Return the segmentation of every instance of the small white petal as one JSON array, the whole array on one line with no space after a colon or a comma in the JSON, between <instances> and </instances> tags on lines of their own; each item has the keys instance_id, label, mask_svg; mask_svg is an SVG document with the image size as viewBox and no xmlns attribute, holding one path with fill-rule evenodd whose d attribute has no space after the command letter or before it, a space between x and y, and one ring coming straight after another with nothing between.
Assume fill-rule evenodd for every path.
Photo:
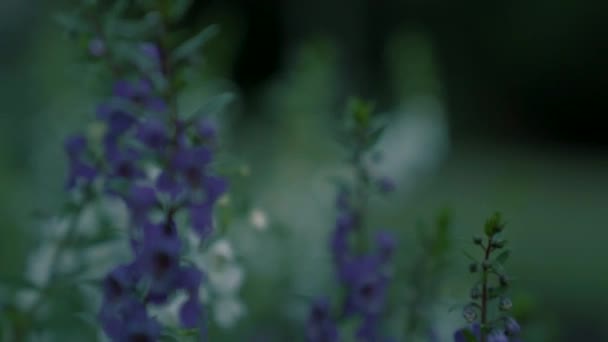
<instances>
[{"instance_id":1,"label":"small white petal","mask_svg":"<svg viewBox=\"0 0 608 342\"><path fill-rule=\"evenodd\" d=\"M213 288L214 292L225 295L237 293L240 288L243 282L244 274L242 268L238 266L233 264L228 266L224 268L220 271L212 272L208 272L209 282Z\"/></svg>"},{"instance_id":2,"label":"small white petal","mask_svg":"<svg viewBox=\"0 0 608 342\"><path fill-rule=\"evenodd\" d=\"M250 222L254 228L260 231L265 231L268 227L268 219L266 214L263 210L256 208L250 212L249 219Z\"/></svg>"},{"instance_id":3,"label":"small white petal","mask_svg":"<svg viewBox=\"0 0 608 342\"><path fill-rule=\"evenodd\" d=\"M214 317L218 325L224 328L229 328L233 326L245 313L245 308L243 304L237 298L232 297L218 299L214 304Z\"/></svg>"}]
</instances>

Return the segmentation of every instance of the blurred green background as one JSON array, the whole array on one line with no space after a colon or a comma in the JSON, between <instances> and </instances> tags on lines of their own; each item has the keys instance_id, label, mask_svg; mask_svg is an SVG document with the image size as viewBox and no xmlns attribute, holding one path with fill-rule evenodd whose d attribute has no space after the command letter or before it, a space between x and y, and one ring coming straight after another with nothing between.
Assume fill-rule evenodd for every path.
<instances>
[{"instance_id":1,"label":"blurred green background","mask_svg":"<svg viewBox=\"0 0 608 342\"><path fill-rule=\"evenodd\" d=\"M238 98L227 114L227 140L230 153L249 165L252 174L242 188L256 205L264 208L273 224L291 232L281 241L256 236L255 244L242 243L243 253L257 256L249 262L250 274L258 274L258 284L279 263L298 289L314 293L323 287L329 267L305 286L301 282L317 271L315 260L302 261L301 255L314 245L321 256L326 243L320 243L332 226L330 178L340 169L341 151L333 138L348 95L357 95L374 100L379 111L394 122L381 145L385 160L378 169L397 179L398 191L391 199L376 203L378 224L398 230L407 242L417 221L432 219L441 207L451 208L455 224L455 243L464 247L494 209L503 212L509 224L508 235L514 250L509 269L517 278L515 299L534 307L533 321L556 334L553 340L572 341L584 334L590 341L608 340L602 313L608 308L607 225L608 153L605 90L608 85L606 4L564 0L533 0L498 3L483 1L294 1L229 1L196 1L183 26L193 31L210 23L218 23L222 32L206 47L206 59L195 86L183 99L185 109L218 88L234 91ZM35 246L38 223L35 213L55 211L65 197L62 186L66 167L61 145L66 134L80 129L91 120L96 91L94 79L77 63L83 51L54 24L50 14L71 6L70 2L3 0L0 4L0 208L2 231L0 242L0 276L18 276L24 268L28 251ZM466 259L456 250L445 296L456 299L467 295ZM279 255L259 251L260 246L274 246ZM260 304L272 300L251 289Z\"/></svg>"}]
</instances>

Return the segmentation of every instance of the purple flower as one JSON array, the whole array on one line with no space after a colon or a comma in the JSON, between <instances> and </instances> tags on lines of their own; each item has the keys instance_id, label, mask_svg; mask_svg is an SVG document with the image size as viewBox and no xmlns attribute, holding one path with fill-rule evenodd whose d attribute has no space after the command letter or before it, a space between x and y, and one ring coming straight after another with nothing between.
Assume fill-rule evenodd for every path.
<instances>
[{"instance_id":1,"label":"purple flower","mask_svg":"<svg viewBox=\"0 0 608 342\"><path fill-rule=\"evenodd\" d=\"M114 303L119 302L130 296L134 290L135 285L138 279L136 271L132 263L128 265L120 265L113 270L104 278L102 288L103 286L104 300L109 303Z\"/></svg>"},{"instance_id":2,"label":"purple flower","mask_svg":"<svg viewBox=\"0 0 608 342\"><path fill-rule=\"evenodd\" d=\"M69 161L69 166L68 177L66 185L68 189L72 189L80 180L86 184L91 183L97 175L97 170L83 160L87 147L86 139L82 136L78 135L67 139L65 143L65 148Z\"/></svg>"},{"instance_id":3,"label":"purple flower","mask_svg":"<svg viewBox=\"0 0 608 342\"><path fill-rule=\"evenodd\" d=\"M381 260L385 262L389 260L392 256L396 247L396 240L393 234L386 231L381 231L376 234L376 242L378 247L379 253Z\"/></svg>"},{"instance_id":4,"label":"purple flower","mask_svg":"<svg viewBox=\"0 0 608 342\"><path fill-rule=\"evenodd\" d=\"M217 201L228 189L228 182L224 178L213 176L207 176L205 179L206 201L209 203L213 203Z\"/></svg>"},{"instance_id":5,"label":"purple flower","mask_svg":"<svg viewBox=\"0 0 608 342\"><path fill-rule=\"evenodd\" d=\"M70 137L66 140L64 144L64 148L70 160L74 159L78 159L82 157L82 155L86 152L87 146L87 142L85 137L81 135L75 135Z\"/></svg>"},{"instance_id":6,"label":"purple flower","mask_svg":"<svg viewBox=\"0 0 608 342\"><path fill-rule=\"evenodd\" d=\"M348 213L341 213L338 217L336 223L336 227L330 242L334 261L339 269L343 267L340 266L349 259L350 255L349 236L355 225L355 220L352 214Z\"/></svg>"},{"instance_id":7,"label":"purple flower","mask_svg":"<svg viewBox=\"0 0 608 342\"><path fill-rule=\"evenodd\" d=\"M191 223L194 229L201 238L205 238L211 234L213 228L212 211L212 207L210 203L204 202L205 203L191 205L189 209L190 213L190 217Z\"/></svg>"},{"instance_id":8,"label":"purple flower","mask_svg":"<svg viewBox=\"0 0 608 342\"><path fill-rule=\"evenodd\" d=\"M117 150L112 151L112 154L107 156L109 162L112 170L112 176L117 178L121 178L133 180L134 179L141 178L144 176L144 172L137 167L136 163L139 158L139 154L132 149L128 149L122 152Z\"/></svg>"},{"instance_id":9,"label":"purple flower","mask_svg":"<svg viewBox=\"0 0 608 342\"><path fill-rule=\"evenodd\" d=\"M517 321L513 318L512 317L508 317L506 318L505 319L504 325L505 327L505 331L508 336L515 336L519 334L521 330L520 326Z\"/></svg>"},{"instance_id":10,"label":"purple flower","mask_svg":"<svg viewBox=\"0 0 608 342\"><path fill-rule=\"evenodd\" d=\"M113 86L112 93L115 96L119 98L127 99L131 99L134 95L135 94L135 90L132 83L127 80L123 79L116 81Z\"/></svg>"},{"instance_id":11,"label":"purple flower","mask_svg":"<svg viewBox=\"0 0 608 342\"><path fill-rule=\"evenodd\" d=\"M208 142L212 142L214 141L217 134L217 130L215 125L208 119L206 118L202 118L204 119L199 120L196 126L196 130L198 134L204 141Z\"/></svg>"},{"instance_id":12,"label":"purple flower","mask_svg":"<svg viewBox=\"0 0 608 342\"><path fill-rule=\"evenodd\" d=\"M116 137L120 136L132 127L136 121L134 117L126 112L119 110L114 110L109 113L108 118L106 118L108 126L108 134Z\"/></svg>"},{"instance_id":13,"label":"purple flower","mask_svg":"<svg viewBox=\"0 0 608 342\"><path fill-rule=\"evenodd\" d=\"M181 174L188 184L194 187L199 187L203 183L204 169L211 160L211 151L205 147L195 147L193 148L184 148L177 151L174 156L173 161L173 167Z\"/></svg>"},{"instance_id":14,"label":"purple flower","mask_svg":"<svg viewBox=\"0 0 608 342\"><path fill-rule=\"evenodd\" d=\"M143 100L144 107L149 110L154 112L161 113L166 111L168 107L166 101L159 97L148 97Z\"/></svg>"},{"instance_id":15,"label":"purple flower","mask_svg":"<svg viewBox=\"0 0 608 342\"><path fill-rule=\"evenodd\" d=\"M380 341L379 331L379 317L376 315L365 315L361 324L357 332L357 336L359 341L363 341L372 342Z\"/></svg>"},{"instance_id":16,"label":"purple flower","mask_svg":"<svg viewBox=\"0 0 608 342\"><path fill-rule=\"evenodd\" d=\"M200 325L202 314L202 306L197 297L195 296L191 296L188 300L182 304L179 314L182 325L186 328L194 328Z\"/></svg>"},{"instance_id":17,"label":"purple flower","mask_svg":"<svg viewBox=\"0 0 608 342\"><path fill-rule=\"evenodd\" d=\"M460 329L454 333L454 342L466 342L470 341L468 337L476 338L474 339L479 340L481 337L481 332L480 325L476 323L472 325L471 326Z\"/></svg>"},{"instance_id":18,"label":"purple flower","mask_svg":"<svg viewBox=\"0 0 608 342\"><path fill-rule=\"evenodd\" d=\"M165 170L159 176L156 181L156 185L159 191L168 194L173 198L177 197L184 189L182 185L177 181L176 176L172 172Z\"/></svg>"},{"instance_id":19,"label":"purple flower","mask_svg":"<svg viewBox=\"0 0 608 342\"><path fill-rule=\"evenodd\" d=\"M329 310L330 307L328 298L323 297L315 300L311 308L307 324L306 333L306 338L308 342L335 342L339 341L338 331L335 323L331 318Z\"/></svg>"},{"instance_id":20,"label":"purple flower","mask_svg":"<svg viewBox=\"0 0 608 342\"><path fill-rule=\"evenodd\" d=\"M181 244L177 236L171 236L167 235L162 226L154 225L148 225L144 235L144 240L139 254L136 261L143 275L150 280L150 287L146 298L153 303L164 303L168 297L179 285L178 280L181 271L179 263Z\"/></svg>"},{"instance_id":21,"label":"purple flower","mask_svg":"<svg viewBox=\"0 0 608 342\"><path fill-rule=\"evenodd\" d=\"M158 202L154 189L150 187L145 186L134 185L130 189L125 200L131 212L132 220L136 223L140 223L145 221L150 211Z\"/></svg>"},{"instance_id":22,"label":"purple flower","mask_svg":"<svg viewBox=\"0 0 608 342\"><path fill-rule=\"evenodd\" d=\"M385 300L388 281L380 272L380 261L374 256L363 256L350 263L348 273L349 283L346 285L351 288L350 294L353 306L357 311L368 314L372 314L379 313L383 308Z\"/></svg>"},{"instance_id":23,"label":"purple flower","mask_svg":"<svg viewBox=\"0 0 608 342\"><path fill-rule=\"evenodd\" d=\"M488 339L487 337L488 342L509 342L509 338L501 331L493 331L488 334Z\"/></svg>"},{"instance_id":24,"label":"purple flower","mask_svg":"<svg viewBox=\"0 0 608 342\"><path fill-rule=\"evenodd\" d=\"M104 301L98 316L101 322L104 332L114 341L157 341L160 335L160 326L156 320L148 316L145 305L133 296L125 296L121 302L108 305L108 302Z\"/></svg>"},{"instance_id":25,"label":"purple flower","mask_svg":"<svg viewBox=\"0 0 608 342\"><path fill-rule=\"evenodd\" d=\"M157 45L154 43L149 42L145 42L140 44L139 48L143 55L150 59L152 63L154 63L155 66L159 66L161 62L161 52Z\"/></svg>"},{"instance_id":26,"label":"purple flower","mask_svg":"<svg viewBox=\"0 0 608 342\"><path fill-rule=\"evenodd\" d=\"M165 125L161 120L157 119L151 119L144 122L140 125L138 129L137 136L145 145L155 150L163 148L169 140L168 134Z\"/></svg>"}]
</instances>

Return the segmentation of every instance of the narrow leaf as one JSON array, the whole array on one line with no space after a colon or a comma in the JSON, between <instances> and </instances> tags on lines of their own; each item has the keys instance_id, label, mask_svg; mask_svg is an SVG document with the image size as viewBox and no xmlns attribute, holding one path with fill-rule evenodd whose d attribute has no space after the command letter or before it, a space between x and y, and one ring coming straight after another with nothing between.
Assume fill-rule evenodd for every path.
<instances>
[{"instance_id":1,"label":"narrow leaf","mask_svg":"<svg viewBox=\"0 0 608 342\"><path fill-rule=\"evenodd\" d=\"M200 32L198 34L182 43L181 45L176 48L172 56L173 62L178 62L191 56L197 53L202 47L210 39L219 33L219 29L216 25L212 25L207 27Z\"/></svg>"}]
</instances>

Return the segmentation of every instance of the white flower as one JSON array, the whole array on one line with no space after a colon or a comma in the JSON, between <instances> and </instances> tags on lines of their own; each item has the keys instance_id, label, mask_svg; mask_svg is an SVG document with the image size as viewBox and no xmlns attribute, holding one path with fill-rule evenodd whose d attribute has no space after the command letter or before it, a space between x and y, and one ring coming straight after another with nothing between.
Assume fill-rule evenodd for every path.
<instances>
[{"instance_id":1,"label":"white flower","mask_svg":"<svg viewBox=\"0 0 608 342\"><path fill-rule=\"evenodd\" d=\"M214 292L225 296L234 294L238 292L243 282L244 273L241 267L237 265L233 264L227 266L220 269L213 270L209 269L208 272L209 282L212 287Z\"/></svg>"},{"instance_id":2,"label":"white flower","mask_svg":"<svg viewBox=\"0 0 608 342\"><path fill-rule=\"evenodd\" d=\"M209 266L213 267L228 262L232 262L234 258L234 255L232 247L228 240L222 239L217 241L209 248L209 254L210 262L214 264Z\"/></svg>"},{"instance_id":3,"label":"white flower","mask_svg":"<svg viewBox=\"0 0 608 342\"><path fill-rule=\"evenodd\" d=\"M159 306L152 306L150 311L153 316L157 318L160 322L166 325L171 325L175 326L180 324L179 317L179 312L182 305L188 298L187 294L183 291L179 291L169 302L167 305Z\"/></svg>"},{"instance_id":4,"label":"white flower","mask_svg":"<svg viewBox=\"0 0 608 342\"><path fill-rule=\"evenodd\" d=\"M245 308L243 304L236 298L232 297L218 298L214 303L214 317L218 325L224 328L229 328L233 326L245 313Z\"/></svg>"},{"instance_id":5,"label":"white flower","mask_svg":"<svg viewBox=\"0 0 608 342\"><path fill-rule=\"evenodd\" d=\"M266 213L262 210L258 208L254 208L250 213L249 217L249 221L256 230L261 231L265 231L268 227L268 219Z\"/></svg>"}]
</instances>

